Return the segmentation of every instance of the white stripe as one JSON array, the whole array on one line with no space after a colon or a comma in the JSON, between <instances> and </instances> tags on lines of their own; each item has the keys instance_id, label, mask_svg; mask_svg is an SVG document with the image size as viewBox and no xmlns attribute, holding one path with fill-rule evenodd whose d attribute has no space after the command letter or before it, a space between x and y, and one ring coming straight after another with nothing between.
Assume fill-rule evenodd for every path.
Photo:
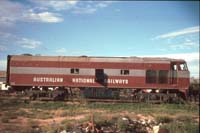
<instances>
[{"instance_id":1,"label":"white stripe","mask_svg":"<svg viewBox=\"0 0 200 133\"><path fill-rule=\"evenodd\" d=\"M71 73L71 68L51 68L47 67L49 68L43 67L45 68L41 67L10 67L10 73L13 74L50 74L54 75L52 74L59 75L74 75L72 74ZM90 69L82 68L84 69L79 69L79 74L77 75L94 75L94 70ZM78 74L73 74L76 75Z\"/></svg>"},{"instance_id":2,"label":"white stripe","mask_svg":"<svg viewBox=\"0 0 200 133\"><path fill-rule=\"evenodd\" d=\"M71 72L71 68L58 68L36 67L10 67L10 73L13 74L46 74L67 75L72 75ZM129 75L121 75L121 69L104 69L104 73L108 76L140 76L144 77L145 75L145 70L135 69L130 70L130 71ZM73 74L76 75L95 75L95 69L87 68L80 68L79 70L79 74Z\"/></svg>"},{"instance_id":3,"label":"white stripe","mask_svg":"<svg viewBox=\"0 0 200 133\"><path fill-rule=\"evenodd\" d=\"M130 75L133 75L139 77L145 77L146 73L146 71L144 70L135 69L130 71Z\"/></svg>"},{"instance_id":4,"label":"white stripe","mask_svg":"<svg viewBox=\"0 0 200 133\"><path fill-rule=\"evenodd\" d=\"M190 74L189 75L189 71L178 71L178 77L181 78L189 78Z\"/></svg>"},{"instance_id":5,"label":"white stripe","mask_svg":"<svg viewBox=\"0 0 200 133\"><path fill-rule=\"evenodd\" d=\"M129 75L121 75L121 69L104 69L104 73L108 75L109 77L109 75L112 76L131 76L144 77L145 75L145 70L139 69L135 69L129 70Z\"/></svg>"},{"instance_id":6,"label":"white stripe","mask_svg":"<svg viewBox=\"0 0 200 133\"><path fill-rule=\"evenodd\" d=\"M71 74L71 68L60 68L38 67L10 67L10 73L13 74L41 74L64 75L85 75L94 76L95 74L95 69L87 68L79 68L79 74ZM121 69L104 69L104 73L108 76L128 76L141 77L145 77L146 75L146 70L142 69L130 69L129 71L129 75L121 75ZM187 71L178 71L178 75L176 75L180 78L189 78L189 72ZM169 73L172 71L169 71L168 75L168 78L170 74Z\"/></svg>"}]
</instances>

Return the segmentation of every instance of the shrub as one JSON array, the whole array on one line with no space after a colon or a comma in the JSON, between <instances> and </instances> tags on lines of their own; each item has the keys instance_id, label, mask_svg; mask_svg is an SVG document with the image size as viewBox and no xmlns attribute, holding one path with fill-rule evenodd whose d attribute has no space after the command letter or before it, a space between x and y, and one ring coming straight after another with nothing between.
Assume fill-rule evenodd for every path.
<instances>
[{"instance_id":1,"label":"shrub","mask_svg":"<svg viewBox=\"0 0 200 133\"><path fill-rule=\"evenodd\" d=\"M119 118L117 122L117 127L122 131L126 131L124 130L128 129L129 125L129 121L128 120L124 120L121 118Z\"/></svg>"},{"instance_id":2,"label":"shrub","mask_svg":"<svg viewBox=\"0 0 200 133\"><path fill-rule=\"evenodd\" d=\"M158 116L157 118L156 116L156 121L159 123L169 123L173 121L173 119L171 117L167 116Z\"/></svg>"},{"instance_id":3,"label":"shrub","mask_svg":"<svg viewBox=\"0 0 200 133\"><path fill-rule=\"evenodd\" d=\"M2 123L9 123L9 118L7 117L2 117L1 120Z\"/></svg>"},{"instance_id":4,"label":"shrub","mask_svg":"<svg viewBox=\"0 0 200 133\"><path fill-rule=\"evenodd\" d=\"M185 122L190 122L188 123L194 122L193 118L190 116L184 115L180 115L176 117L176 121Z\"/></svg>"},{"instance_id":5,"label":"shrub","mask_svg":"<svg viewBox=\"0 0 200 133\"><path fill-rule=\"evenodd\" d=\"M199 125L196 124L196 125L192 123L187 122L185 123L181 123L177 121L172 121L174 122L168 123L166 124L161 126L160 128L162 129L165 128L163 129L168 129L170 133L199 133Z\"/></svg>"},{"instance_id":6,"label":"shrub","mask_svg":"<svg viewBox=\"0 0 200 133\"><path fill-rule=\"evenodd\" d=\"M16 113L12 111L13 112L5 112L4 115L6 117L9 119L16 119L17 118L17 114Z\"/></svg>"}]
</instances>

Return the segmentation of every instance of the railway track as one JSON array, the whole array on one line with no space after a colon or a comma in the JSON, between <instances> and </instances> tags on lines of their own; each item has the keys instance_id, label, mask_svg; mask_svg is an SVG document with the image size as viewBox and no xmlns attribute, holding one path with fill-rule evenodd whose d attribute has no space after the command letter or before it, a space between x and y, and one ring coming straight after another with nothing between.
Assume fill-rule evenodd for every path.
<instances>
[{"instance_id":1,"label":"railway track","mask_svg":"<svg viewBox=\"0 0 200 133\"><path fill-rule=\"evenodd\" d=\"M30 97L26 96L16 95L1 95L1 99L17 99L15 98L22 100L26 102L29 101L46 101L46 102L50 101L65 102L70 102L85 103L95 103L93 102L98 103L141 103L141 101L135 100L119 99L96 99L92 98L94 99L82 98L72 98L61 100L54 100L53 98L43 97L38 98L34 100L31 100ZM148 101L148 103L161 103L161 101L155 100L151 100L153 101Z\"/></svg>"},{"instance_id":2,"label":"railway track","mask_svg":"<svg viewBox=\"0 0 200 133\"><path fill-rule=\"evenodd\" d=\"M132 100L122 99L96 99L92 98L94 99L80 98L82 99L78 98L69 99L59 100L55 100L51 98L46 98L42 97L44 98L38 98L35 100L33 101L46 101L46 102L50 101L61 102L70 102L75 103L73 102L82 103L141 103L145 101ZM150 103L157 104L163 103L162 101L156 100L152 100L150 101L146 101L146 103ZM34 100L30 100L30 98L28 97L17 97L20 98L21 100L28 101L32 101Z\"/></svg>"},{"instance_id":3,"label":"railway track","mask_svg":"<svg viewBox=\"0 0 200 133\"><path fill-rule=\"evenodd\" d=\"M48 102L52 101L57 102L76 103L112 103L110 104L115 103L142 103L159 104L163 103L163 101L157 100L143 101L135 100L119 99L96 99L92 98L94 99L80 98L82 99L78 98L72 98L61 100L54 100L51 98L44 97L38 98L35 100L29 100L31 99L27 96L13 95L1 95L1 100L4 99L16 99L16 98L25 102L36 101L41 101ZM194 104L198 105L200 104L199 101L180 101L182 102L177 102L175 103ZM167 102L165 103L169 103L171 102Z\"/></svg>"},{"instance_id":4,"label":"railway track","mask_svg":"<svg viewBox=\"0 0 200 133\"><path fill-rule=\"evenodd\" d=\"M7 93L3 92L5 93L1 93L1 98L5 98L3 99L10 98L17 98L26 101L53 101L70 102L87 103L94 103L92 102L101 103L151 103L155 104L166 103L178 103L195 102L195 103L199 101L192 101L189 99L187 100L179 99L179 97L170 97L170 98L166 100L160 97L155 99L151 99L150 96L146 95L142 95L138 98L136 99L132 97L121 97L113 99L107 98L89 98L81 97L74 95L70 95L67 97L62 97L64 96L58 97L56 97L56 98L49 95L43 96L38 95L34 95L34 97L24 93L25 94L19 93Z\"/></svg>"},{"instance_id":5,"label":"railway track","mask_svg":"<svg viewBox=\"0 0 200 133\"><path fill-rule=\"evenodd\" d=\"M107 103L138 103L139 101L125 100L118 100L114 99L116 100L110 99L68 99L66 100L62 100L65 102L81 102L79 103L86 102L92 102L90 103L94 102ZM53 101L55 100L51 99L47 98L49 99L45 98L43 99L39 99L42 101Z\"/></svg>"}]
</instances>

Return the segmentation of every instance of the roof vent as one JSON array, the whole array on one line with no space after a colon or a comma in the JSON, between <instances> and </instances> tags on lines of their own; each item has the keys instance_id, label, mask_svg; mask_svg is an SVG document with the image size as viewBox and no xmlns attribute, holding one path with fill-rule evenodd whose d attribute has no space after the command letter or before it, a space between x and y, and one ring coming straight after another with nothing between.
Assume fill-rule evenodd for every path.
<instances>
[{"instance_id":1,"label":"roof vent","mask_svg":"<svg viewBox=\"0 0 200 133\"><path fill-rule=\"evenodd\" d=\"M89 57L85 55L81 55L83 56L79 56L82 57Z\"/></svg>"},{"instance_id":2,"label":"roof vent","mask_svg":"<svg viewBox=\"0 0 200 133\"><path fill-rule=\"evenodd\" d=\"M22 55L27 56L32 56L32 54L24 53L26 54L22 54Z\"/></svg>"}]
</instances>

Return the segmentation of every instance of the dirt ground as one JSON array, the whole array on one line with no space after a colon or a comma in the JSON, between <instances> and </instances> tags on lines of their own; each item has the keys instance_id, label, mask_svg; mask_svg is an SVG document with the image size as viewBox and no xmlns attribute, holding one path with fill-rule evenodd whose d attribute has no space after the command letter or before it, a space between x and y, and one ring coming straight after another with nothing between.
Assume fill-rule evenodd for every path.
<instances>
[{"instance_id":1,"label":"dirt ground","mask_svg":"<svg viewBox=\"0 0 200 133\"><path fill-rule=\"evenodd\" d=\"M28 101L28 102L15 97L13 98L4 98L0 97L0 106L1 110L0 115L0 132L5 133L9 133L13 132L20 133L43 133L77 132L88 132L91 125L96 128L100 132L151 132L155 132L153 127L157 127L165 129L169 132L190 132L192 133L199 132L199 109L198 105L149 105L143 104L139 105L133 104L122 104L102 103L98 104L94 103L86 103L56 102Z\"/></svg>"}]
</instances>

